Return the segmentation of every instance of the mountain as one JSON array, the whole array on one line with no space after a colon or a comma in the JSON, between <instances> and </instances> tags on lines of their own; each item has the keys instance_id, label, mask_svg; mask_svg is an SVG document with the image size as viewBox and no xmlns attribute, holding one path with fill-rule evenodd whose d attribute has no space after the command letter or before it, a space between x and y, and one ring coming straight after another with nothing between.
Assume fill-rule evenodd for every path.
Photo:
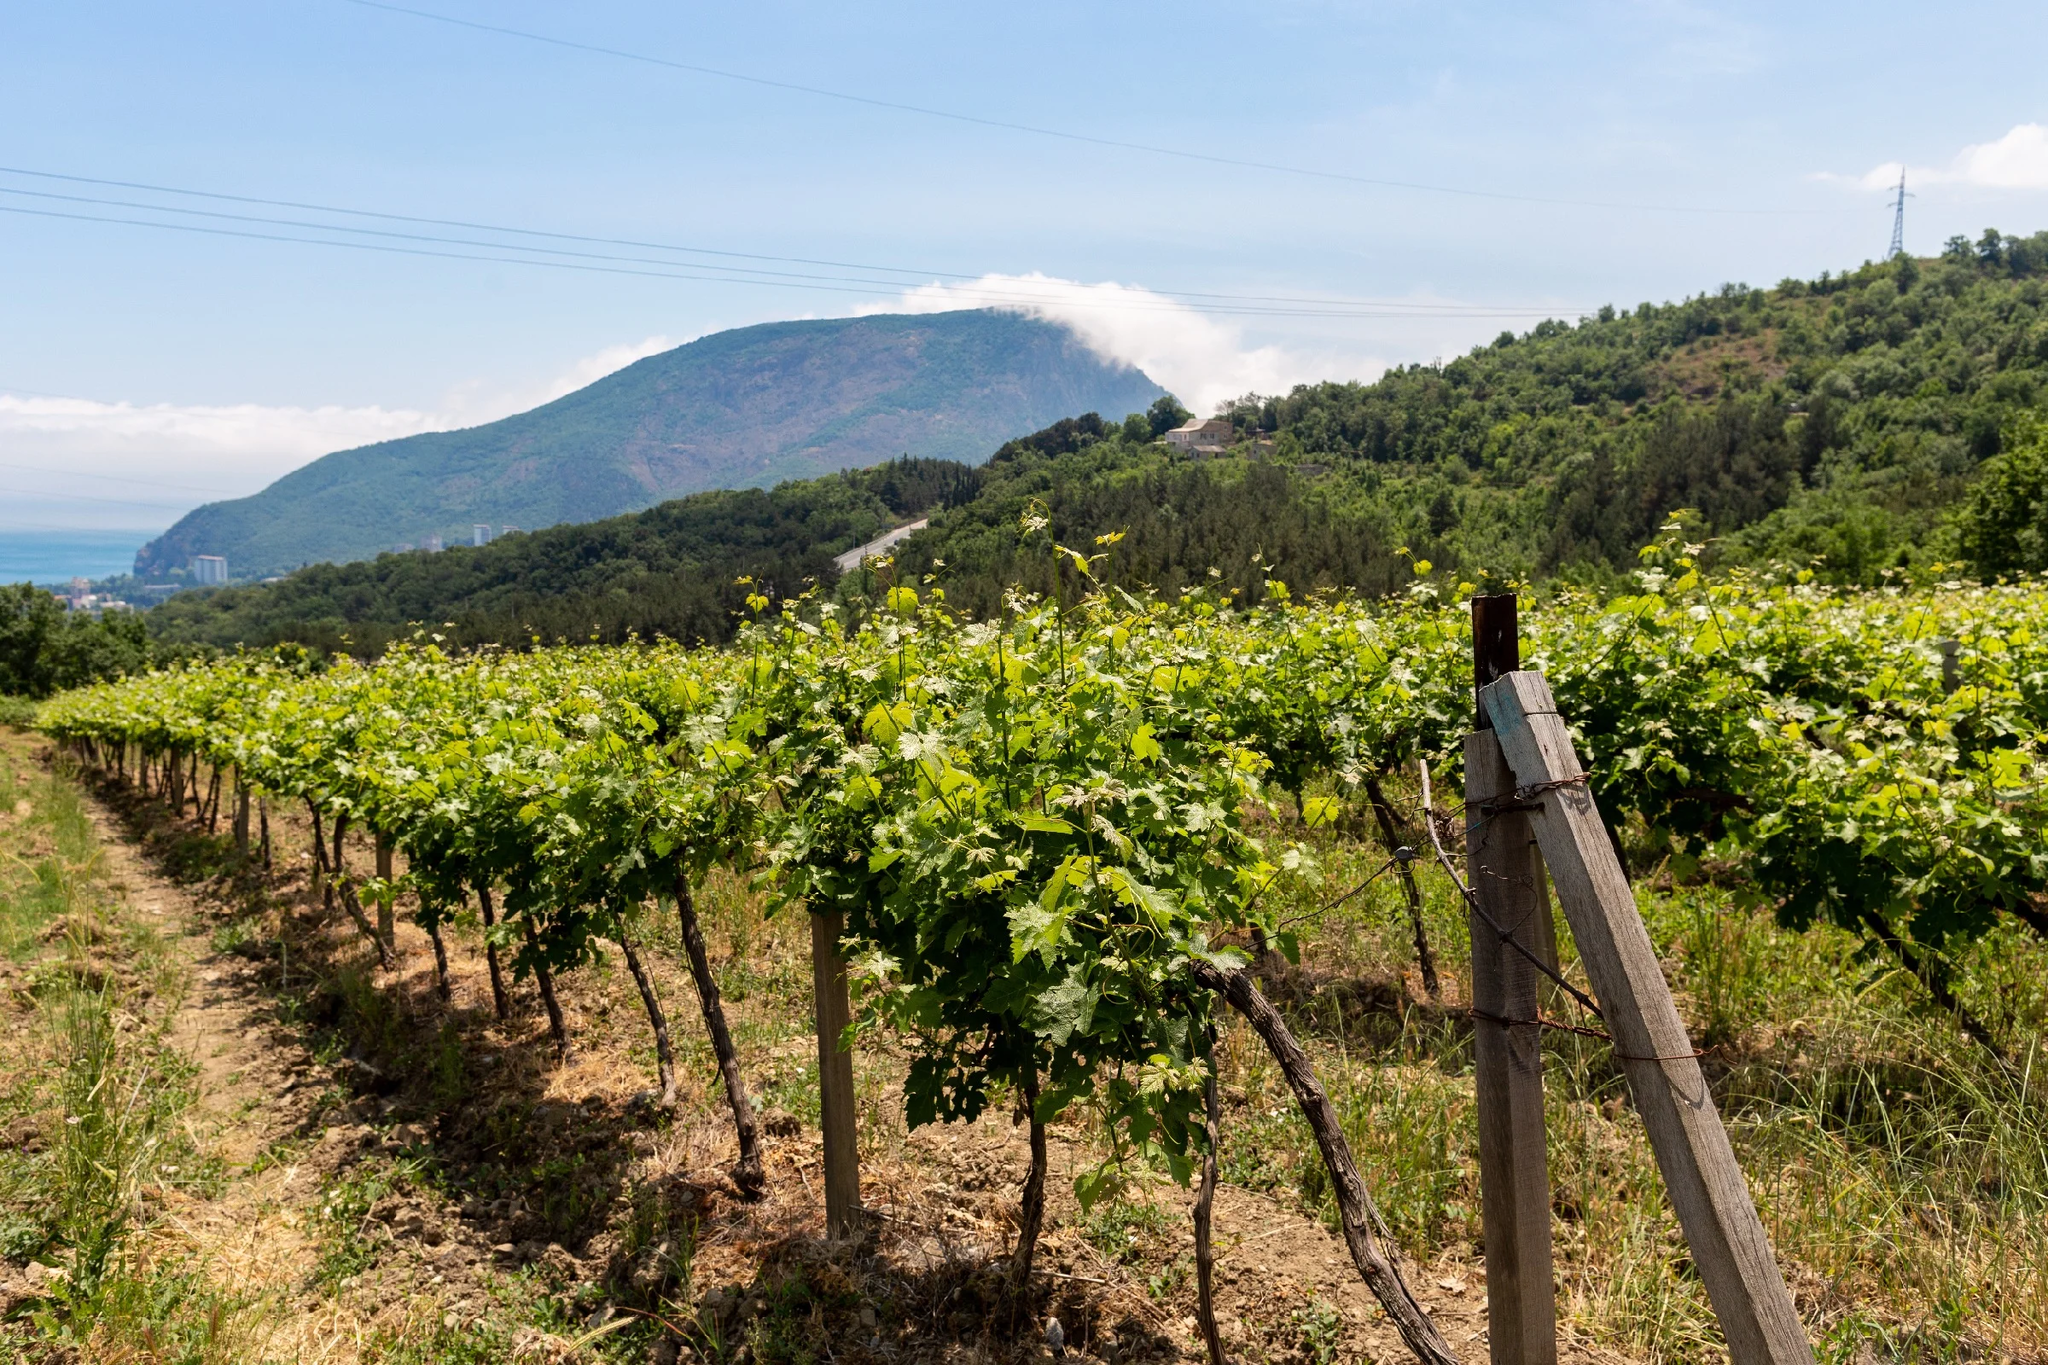
<instances>
[{"instance_id":1,"label":"mountain","mask_svg":"<svg viewBox=\"0 0 2048 1365\"><path fill-rule=\"evenodd\" d=\"M713 491L601 521L560 525L474 547L382 554L373 560L314 565L271 583L180 594L147 615L156 638L169 645L297 642L323 649L372 654L426 622L458 645L543 639L622 638L629 633L720 641L728 637L750 590L781 594L834 578L833 556L926 514L973 500L981 487L982 471L954 461L903 458L879 466L759 489Z\"/></svg>"},{"instance_id":2,"label":"mountain","mask_svg":"<svg viewBox=\"0 0 2048 1365\"><path fill-rule=\"evenodd\" d=\"M1163 391L1140 371L1101 358L1062 326L1012 313L979 310L916 316L890 315L768 324L722 332L641 361L540 408L476 428L420 435L326 455L249 498L201 506L137 554L136 573L161 576L199 554L224 555L238 580L283 572L311 562L356 560L437 535L449 544L470 541L472 523L533 528L600 519L709 489L758 487L877 463L895 455L976 461L1001 442L1078 411L1142 411Z\"/></svg>"},{"instance_id":3,"label":"mountain","mask_svg":"<svg viewBox=\"0 0 2048 1365\"><path fill-rule=\"evenodd\" d=\"M1229 405L1236 446L1214 459L1183 456L1155 439L1179 420L1169 400L1119 424L1089 413L1000 444L979 468L911 461L753 492L703 494L628 517L434 555L386 555L369 564L313 569L275 585L180 595L149 614L159 639L196 645L296 641L369 652L418 621L442 623L456 644L659 634L716 641L731 636L744 573L772 597L804 591L810 579L857 610L885 578L834 574L831 556L926 515L930 524L893 548L895 579L942 586L949 607L982 617L1000 610L1006 588L1072 593L1072 572L1056 581L1054 544L1105 554L1098 575L1167 592L1206 581L1255 601L1273 575L1297 594L1324 589L1384 593L1413 582L1415 559L1471 583L1569 581L1618 588L1674 512L1690 511L1688 534L1716 564L1791 565L1834 583L1877 584L1895 574L2048 572L2048 239L1989 233L1930 258L1902 258L1761 289L1734 284L1681 301L1542 323L1442 364L1400 366L1373 383L1320 383Z\"/></svg>"}]
</instances>

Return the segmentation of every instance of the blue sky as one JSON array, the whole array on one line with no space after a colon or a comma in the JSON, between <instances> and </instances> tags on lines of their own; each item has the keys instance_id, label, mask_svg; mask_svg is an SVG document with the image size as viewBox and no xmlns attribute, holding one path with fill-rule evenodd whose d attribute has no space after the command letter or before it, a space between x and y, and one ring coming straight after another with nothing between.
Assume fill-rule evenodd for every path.
<instances>
[{"instance_id":1,"label":"blue sky","mask_svg":"<svg viewBox=\"0 0 2048 1365\"><path fill-rule=\"evenodd\" d=\"M639 355L713 330L780 318L1012 300L1063 319L1204 407L1221 395L1447 355L1540 317L1854 265L1885 250L1885 166L1909 166L1908 247L1930 254L1950 233L2048 228L2048 12L2030 6L1224 3L873 7L415 0L434 14L862 98L1316 174L1228 165L889 108L523 39L342 0L153 5L81 2L6 10L0 67L0 207L337 240L336 224L489 242L489 248L413 242L411 248L503 257L511 237L41 178L39 172L577 235L844 263L759 267L828 277L794 289L753 280L659 278L377 252L0 212L0 533L60 525L155 530L214 493L243 494L327 449L517 411ZM672 260L671 276L732 259L556 242L558 248ZM326 224L312 229L173 213L176 208Z\"/></svg>"}]
</instances>

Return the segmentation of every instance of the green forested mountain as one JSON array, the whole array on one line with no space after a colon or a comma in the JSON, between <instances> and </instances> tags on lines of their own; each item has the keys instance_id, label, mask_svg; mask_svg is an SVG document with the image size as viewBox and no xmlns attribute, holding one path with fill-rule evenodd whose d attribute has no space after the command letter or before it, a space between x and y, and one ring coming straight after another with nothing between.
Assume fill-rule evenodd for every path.
<instances>
[{"instance_id":1,"label":"green forested mountain","mask_svg":"<svg viewBox=\"0 0 2048 1365\"><path fill-rule=\"evenodd\" d=\"M1696 507L1727 557L1825 559L1829 576L1865 580L1901 558L1953 552L1943 526L1983 461L1997 453L2014 417L2041 402L2048 364L2048 232L2021 240L1989 232L1977 244L1957 239L1939 259L1901 260L1767 290L1733 286L1677 304L1600 314L1575 325L1550 321L1437 368L1408 366L1371 385L1319 385L1237 409L1238 423L1275 432L1280 457L1329 463L1332 478L1383 507L1392 529L1441 562L1531 576L1632 562L1634 551L1672 509Z\"/></svg>"},{"instance_id":2,"label":"green forested mountain","mask_svg":"<svg viewBox=\"0 0 2048 1365\"><path fill-rule=\"evenodd\" d=\"M736 581L749 576L773 594L801 591L807 580L832 581L832 557L912 518L975 497L981 471L953 461L902 459L871 468L761 489L710 492L668 502L643 512L511 536L484 546L384 554L370 561L312 566L275 583L180 594L148 614L156 636L168 644L300 643L371 654L420 626L448 634L459 644L530 641L661 634L686 640L724 640L749 589Z\"/></svg>"},{"instance_id":3,"label":"green forested mountain","mask_svg":"<svg viewBox=\"0 0 2048 1365\"><path fill-rule=\"evenodd\" d=\"M891 574L933 579L962 610L991 613L1008 583L1054 592L1054 543L1106 556L1098 572L1171 590L1212 573L1254 595L1271 571L1297 589L1389 590L1410 579L1412 557L1473 577L1614 579L1674 510L1691 508L1722 562L1792 561L1839 582L1875 582L1889 570L1966 557L1984 574L2048 567L2048 453L2034 408L2048 395L2048 232L2024 240L1990 233L1929 260L1908 258L1763 290L1734 285L1686 301L1539 325L1442 365L1400 367L1372 384L1320 384L1238 402L1228 410L1244 441L1229 457L1189 460L1154 439L1177 419L1167 403L1121 424L1088 413L1000 446L981 468L905 464L756 493L703 495L633 517L441 556L389 556L372 565L310 571L273 588L181 597L153 614L160 634L189 641L351 638L372 645L410 621L456 621L463 640L658 632L717 640L731 629L741 573L788 593L812 578L845 597L874 590L870 573L834 585L829 556L928 510L932 525L899 546Z\"/></svg>"},{"instance_id":4,"label":"green forested mountain","mask_svg":"<svg viewBox=\"0 0 2048 1365\"><path fill-rule=\"evenodd\" d=\"M263 576L318 562L364 559L402 543L467 542L473 523L535 528L609 517L702 490L758 487L872 464L899 454L977 462L1000 441L1085 409L1121 413L1145 408L1161 391L1140 371L1103 360L1062 326L1012 313L978 310L919 316L885 316L776 323L722 332L648 358L540 408L476 428L420 435L327 455L251 497L198 508L138 554L137 574L161 574L200 554L225 555L238 579Z\"/></svg>"}]
</instances>

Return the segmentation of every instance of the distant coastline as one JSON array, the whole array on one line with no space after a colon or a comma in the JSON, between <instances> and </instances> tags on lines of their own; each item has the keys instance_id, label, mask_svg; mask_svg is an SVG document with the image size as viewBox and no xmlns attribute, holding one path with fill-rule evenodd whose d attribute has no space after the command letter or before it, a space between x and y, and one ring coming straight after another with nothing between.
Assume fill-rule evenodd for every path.
<instances>
[{"instance_id":1,"label":"distant coastline","mask_svg":"<svg viewBox=\"0 0 2048 1365\"><path fill-rule=\"evenodd\" d=\"M137 548L150 539L152 532L133 530L106 531L75 529L0 529L0 583L32 582L44 585L64 584L74 577L102 579L130 572Z\"/></svg>"}]
</instances>

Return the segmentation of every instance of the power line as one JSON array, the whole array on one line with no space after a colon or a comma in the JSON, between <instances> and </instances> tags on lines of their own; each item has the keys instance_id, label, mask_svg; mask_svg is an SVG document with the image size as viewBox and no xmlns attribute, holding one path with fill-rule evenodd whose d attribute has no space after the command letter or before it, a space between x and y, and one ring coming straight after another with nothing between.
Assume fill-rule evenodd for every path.
<instances>
[{"instance_id":1,"label":"power line","mask_svg":"<svg viewBox=\"0 0 2048 1365\"><path fill-rule=\"evenodd\" d=\"M985 277L957 272L734 251L679 244L568 233L460 219L448 219L52 172L0 165L1 174L250 205L587 244L904 275L911 279L873 282L889 288L902 288L914 281L948 280L972 283ZM1421 301L1193 291L1148 287L1147 292L1173 298L1231 303L1300 304L1332 309L1362 307L1392 311L1366 316L1429 315L1491 317L1555 315L1559 310L1510 306L1426 303ZM88 198L1 187L1 193L193 215L202 211L173 206ZM302 226L323 231L362 233L370 231L336 224L308 224L262 217L240 219L271 225ZM743 269L698 262L659 264L688 264L701 270L739 271ZM541 250L510 243L488 243L493 250ZM454 239L423 237L446 244L467 244ZM601 257L645 264L637 257ZM208 214L213 217L234 218L239 215Z\"/></svg>"},{"instance_id":2,"label":"power line","mask_svg":"<svg viewBox=\"0 0 2048 1365\"><path fill-rule=\"evenodd\" d=\"M1092 145L1243 169L1252 169L1338 182L1495 201L1658 213L1751 216L1803 215L1841 213L1847 210L1807 209L1756 209L1715 206L1672 206L1519 194L1365 176L1296 165L1237 158L1087 134L895 101L649 55L616 48L470 20L375 0L346 0L352 4L448 25L628 61L899 112Z\"/></svg>"},{"instance_id":3,"label":"power line","mask_svg":"<svg viewBox=\"0 0 2048 1365\"><path fill-rule=\"evenodd\" d=\"M0 204L0 213L64 220L131 226L195 234L416 256L662 279L747 284L872 296L878 283L889 289L903 289L903 281L876 282L826 276L810 280L696 273L678 269L649 269L638 258L598 256L595 260L553 260L362 241L342 240L185 223L178 223ZM955 296L967 303L977 292L985 306L1071 307L1170 312L1175 306L1128 299L1113 303L1011 289L1006 286L982 285L977 291L970 286ZM1389 304L1375 308L1332 306L1318 308L1205 305L1192 303L1179 306L1191 311L1221 315L1314 318L1408 318L1436 316ZM1441 314L1448 319L1555 317L1558 309L1502 309ZM430 236L421 240L482 247L487 251L538 250ZM337 231L344 229L316 225L314 230ZM700 271L712 268L693 264L690 269Z\"/></svg>"},{"instance_id":4,"label":"power line","mask_svg":"<svg viewBox=\"0 0 2048 1365\"><path fill-rule=\"evenodd\" d=\"M166 510L191 511L191 503L169 504L136 499L111 498L72 493L57 493L44 490L31 490L0 487L0 492L15 496L36 497L60 501L84 501L123 506L146 507Z\"/></svg>"},{"instance_id":5,"label":"power line","mask_svg":"<svg viewBox=\"0 0 2048 1365\"><path fill-rule=\"evenodd\" d=\"M409 215L300 201L268 198L2 166L0 173L99 186L210 199L218 201L489 232L575 242L773 262L865 270L922 277L936 276L966 279L974 277L946 272L820 259L771 255L657 242L566 233L461 220Z\"/></svg>"},{"instance_id":6,"label":"power line","mask_svg":"<svg viewBox=\"0 0 2048 1365\"><path fill-rule=\"evenodd\" d=\"M9 463L0 463L0 468L23 472L52 475L69 478L84 478L133 484L185 492L207 493L230 497L240 496L230 490L215 488L168 483L162 481L92 473L83 471L50 469L45 467L27 466Z\"/></svg>"}]
</instances>

